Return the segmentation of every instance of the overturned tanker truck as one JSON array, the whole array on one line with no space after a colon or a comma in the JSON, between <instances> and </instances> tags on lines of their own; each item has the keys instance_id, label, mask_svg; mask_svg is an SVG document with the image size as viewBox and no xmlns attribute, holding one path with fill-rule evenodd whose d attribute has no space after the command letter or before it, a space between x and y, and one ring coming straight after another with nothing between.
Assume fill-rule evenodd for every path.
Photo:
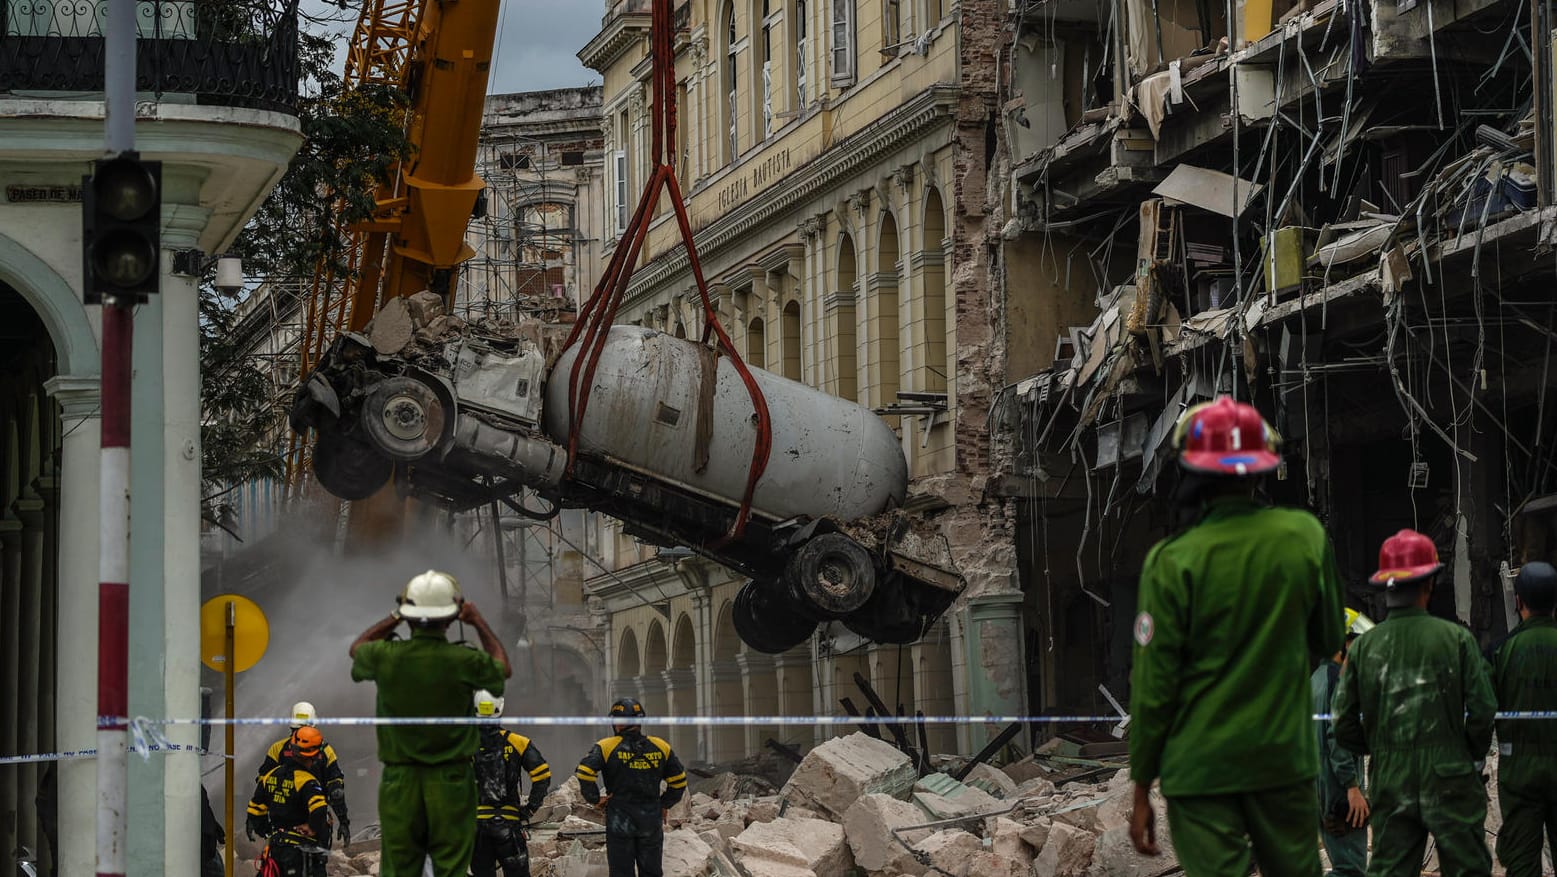
<instances>
[{"instance_id":1,"label":"overturned tanker truck","mask_svg":"<svg viewBox=\"0 0 1557 877\"><path fill-rule=\"evenodd\" d=\"M563 508L583 508L617 517L631 536L666 547L684 546L750 578L734 600L733 621L740 638L757 650L777 654L805 641L819 623L838 621L855 633L878 642L912 643L945 611L963 587L944 538L917 516L901 511L907 484L906 463L897 434L869 409L759 369L752 369L772 416L772 453L753 495L750 520L739 538L727 538L740 506L756 432L750 398L732 363L703 345L637 326L613 325L593 381L572 475L566 473L569 421L568 380L579 346L561 348L568 326L534 320L470 323L424 311L410 320L416 331L340 335L304 382L291 411L293 429L314 429L313 466L319 484L344 500L362 500L393 479L401 493L458 511L497 501L531 517L550 517Z\"/></svg>"}]
</instances>

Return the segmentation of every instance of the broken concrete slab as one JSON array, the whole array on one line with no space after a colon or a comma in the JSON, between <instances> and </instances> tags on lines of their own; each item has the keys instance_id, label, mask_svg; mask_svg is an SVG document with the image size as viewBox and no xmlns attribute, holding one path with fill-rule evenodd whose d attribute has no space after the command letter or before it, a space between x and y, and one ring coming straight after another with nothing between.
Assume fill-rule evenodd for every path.
<instances>
[{"instance_id":1,"label":"broken concrete slab","mask_svg":"<svg viewBox=\"0 0 1557 877\"><path fill-rule=\"evenodd\" d=\"M901 798L912 788L916 774L911 759L890 744L857 732L846 737L830 740L809 751L783 788L783 795L792 802L824 812L835 818L841 818L852 804L866 793L882 793Z\"/></svg>"},{"instance_id":2,"label":"broken concrete slab","mask_svg":"<svg viewBox=\"0 0 1557 877\"><path fill-rule=\"evenodd\" d=\"M1044 849L1052 826L1052 821L1047 817L1039 817L1034 821L1024 825L1021 834L1022 840L1026 843L1037 853Z\"/></svg>"},{"instance_id":3,"label":"broken concrete slab","mask_svg":"<svg viewBox=\"0 0 1557 877\"><path fill-rule=\"evenodd\" d=\"M716 873L714 869L714 848L705 842L695 833L685 828L665 833L662 860L666 877L711 877Z\"/></svg>"},{"instance_id":4,"label":"broken concrete slab","mask_svg":"<svg viewBox=\"0 0 1557 877\"><path fill-rule=\"evenodd\" d=\"M1030 864L1024 861L1005 857L988 850L980 850L970 855L967 866L967 875L981 877L1030 877Z\"/></svg>"},{"instance_id":5,"label":"broken concrete slab","mask_svg":"<svg viewBox=\"0 0 1557 877\"><path fill-rule=\"evenodd\" d=\"M389 299L374 317L371 323L367 328L369 339L376 352L383 355L392 355L400 352L410 343L414 329L412 316L408 311L405 299L397 297Z\"/></svg>"},{"instance_id":6,"label":"broken concrete slab","mask_svg":"<svg viewBox=\"0 0 1557 877\"><path fill-rule=\"evenodd\" d=\"M919 780L913 787L912 799L935 819L950 819L999 810L1004 806L1000 801L982 790L965 785L945 774L932 774Z\"/></svg>"},{"instance_id":7,"label":"broken concrete slab","mask_svg":"<svg viewBox=\"0 0 1557 877\"><path fill-rule=\"evenodd\" d=\"M844 828L836 823L820 820L783 817L770 822L753 824L729 842L738 854L739 863L755 875L765 872L758 869L763 865L775 865L812 872L818 877L846 877L853 866L852 853L845 839Z\"/></svg>"},{"instance_id":8,"label":"broken concrete slab","mask_svg":"<svg viewBox=\"0 0 1557 877\"><path fill-rule=\"evenodd\" d=\"M1012 798L1019 784L1003 771L981 762L972 768L962 782L980 788L998 798Z\"/></svg>"},{"instance_id":9,"label":"broken concrete slab","mask_svg":"<svg viewBox=\"0 0 1557 877\"><path fill-rule=\"evenodd\" d=\"M915 849L927 856L930 865L939 870L960 877L969 873L969 860L972 854L982 849L982 843L979 838L968 832L958 829L946 829L937 832L915 845Z\"/></svg>"},{"instance_id":10,"label":"broken concrete slab","mask_svg":"<svg viewBox=\"0 0 1557 877\"><path fill-rule=\"evenodd\" d=\"M1143 856L1136 851L1130 838L1128 825L1108 830L1096 838L1092 864L1088 872L1088 877L1152 877L1173 867L1177 862L1166 820L1159 811L1157 823L1157 839L1162 855L1154 857Z\"/></svg>"},{"instance_id":11,"label":"broken concrete slab","mask_svg":"<svg viewBox=\"0 0 1557 877\"><path fill-rule=\"evenodd\" d=\"M927 838L931 832L927 830L905 833L900 843L893 835L893 829L928 822L928 815L916 805L884 794L872 793L862 797L853 804L845 815L843 825L856 865L869 871L891 869L906 873L903 864L917 865L907 846Z\"/></svg>"},{"instance_id":12,"label":"broken concrete slab","mask_svg":"<svg viewBox=\"0 0 1557 877\"><path fill-rule=\"evenodd\" d=\"M1153 190L1154 194L1231 218L1235 218L1243 213L1251 202L1263 189L1262 185L1217 171L1180 163Z\"/></svg>"},{"instance_id":13,"label":"broken concrete slab","mask_svg":"<svg viewBox=\"0 0 1557 877\"><path fill-rule=\"evenodd\" d=\"M1079 877L1086 873L1091 863L1096 841L1095 836L1086 831L1061 822L1056 822L1051 826L1043 848L1034 860L1032 872L1033 877Z\"/></svg>"},{"instance_id":14,"label":"broken concrete slab","mask_svg":"<svg viewBox=\"0 0 1557 877\"><path fill-rule=\"evenodd\" d=\"M1024 869L1030 866L1038 849L1024 841L1024 831L1028 826L1002 816L987 820L986 833L992 852L1003 859L1020 861Z\"/></svg>"}]
</instances>

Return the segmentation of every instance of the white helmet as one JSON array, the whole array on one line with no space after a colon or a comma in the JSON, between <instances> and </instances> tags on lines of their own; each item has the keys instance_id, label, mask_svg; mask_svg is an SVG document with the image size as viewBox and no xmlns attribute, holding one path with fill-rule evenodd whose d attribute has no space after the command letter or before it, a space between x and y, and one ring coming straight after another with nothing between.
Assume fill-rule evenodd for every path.
<instances>
[{"instance_id":1,"label":"white helmet","mask_svg":"<svg viewBox=\"0 0 1557 877\"><path fill-rule=\"evenodd\" d=\"M477 717L488 718L502 715L504 704L504 699L483 689L475 692L474 699L475 712Z\"/></svg>"},{"instance_id":2,"label":"white helmet","mask_svg":"<svg viewBox=\"0 0 1557 877\"><path fill-rule=\"evenodd\" d=\"M397 616L417 621L442 621L451 620L459 614L462 599L457 579L446 573L430 570L412 578L407 584L398 599Z\"/></svg>"},{"instance_id":3,"label":"white helmet","mask_svg":"<svg viewBox=\"0 0 1557 877\"><path fill-rule=\"evenodd\" d=\"M309 701L299 701L292 706L291 711L292 720L290 727L294 730L304 726L313 726L317 720L317 714L315 708Z\"/></svg>"}]
</instances>

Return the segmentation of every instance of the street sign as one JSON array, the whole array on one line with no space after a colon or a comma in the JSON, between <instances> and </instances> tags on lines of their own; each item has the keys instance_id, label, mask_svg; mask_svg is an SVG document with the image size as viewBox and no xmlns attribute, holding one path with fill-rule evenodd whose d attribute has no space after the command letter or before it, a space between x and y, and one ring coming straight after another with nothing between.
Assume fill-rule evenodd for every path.
<instances>
[{"instance_id":1,"label":"street sign","mask_svg":"<svg viewBox=\"0 0 1557 877\"><path fill-rule=\"evenodd\" d=\"M232 602L234 611L233 638L233 672L243 672L254 666L263 656L268 645L269 627L267 619L258 605L246 597L227 594L211 598L202 605L200 615L200 652L202 662L209 668L219 671L225 670L225 645L227 614L227 605Z\"/></svg>"}]
</instances>

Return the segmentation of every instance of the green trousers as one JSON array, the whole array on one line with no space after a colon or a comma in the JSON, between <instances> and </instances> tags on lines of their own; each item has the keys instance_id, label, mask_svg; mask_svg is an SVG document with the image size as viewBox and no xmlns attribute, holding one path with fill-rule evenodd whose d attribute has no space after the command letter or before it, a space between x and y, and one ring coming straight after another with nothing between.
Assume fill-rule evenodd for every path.
<instances>
[{"instance_id":1,"label":"green trousers","mask_svg":"<svg viewBox=\"0 0 1557 877\"><path fill-rule=\"evenodd\" d=\"M1499 801L1503 822L1497 838L1497 856L1507 870L1508 877L1539 877L1542 873L1542 855L1543 835L1557 850L1557 756L1503 756L1499 766Z\"/></svg>"},{"instance_id":2,"label":"green trousers","mask_svg":"<svg viewBox=\"0 0 1557 877\"><path fill-rule=\"evenodd\" d=\"M472 763L466 762L431 766L396 764L384 764L379 790L379 818L382 834L381 877L422 877L425 858L431 857L435 877L466 877L474 849L477 793Z\"/></svg>"},{"instance_id":3,"label":"green trousers","mask_svg":"<svg viewBox=\"0 0 1557 877\"><path fill-rule=\"evenodd\" d=\"M1366 872L1368 845L1368 832L1366 826L1362 828L1349 830L1337 835L1321 830L1321 837L1332 867L1325 877L1364 877Z\"/></svg>"},{"instance_id":4,"label":"green trousers","mask_svg":"<svg viewBox=\"0 0 1557 877\"><path fill-rule=\"evenodd\" d=\"M1249 874L1251 853L1263 877L1319 877L1322 870L1314 831L1319 822L1319 810L1312 779L1295 784L1263 791L1222 795L1173 797L1167 799L1167 813L1173 847L1187 877L1245 877Z\"/></svg>"},{"instance_id":5,"label":"green trousers","mask_svg":"<svg viewBox=\"0 0 1557 877\"><path fill-rule=\"evenodd\" d=\"M1492 862L1485 838L1486 792L1479 775L1464 757L1436 756L1431 749L1414 752L1374 753L1369 788L1373 848L1367 877L1416 877L1421 873L1429 834L1433 837L1440 862L1440 873L1457 877L1489 877Z\"/></svg>"}]
</instances>

